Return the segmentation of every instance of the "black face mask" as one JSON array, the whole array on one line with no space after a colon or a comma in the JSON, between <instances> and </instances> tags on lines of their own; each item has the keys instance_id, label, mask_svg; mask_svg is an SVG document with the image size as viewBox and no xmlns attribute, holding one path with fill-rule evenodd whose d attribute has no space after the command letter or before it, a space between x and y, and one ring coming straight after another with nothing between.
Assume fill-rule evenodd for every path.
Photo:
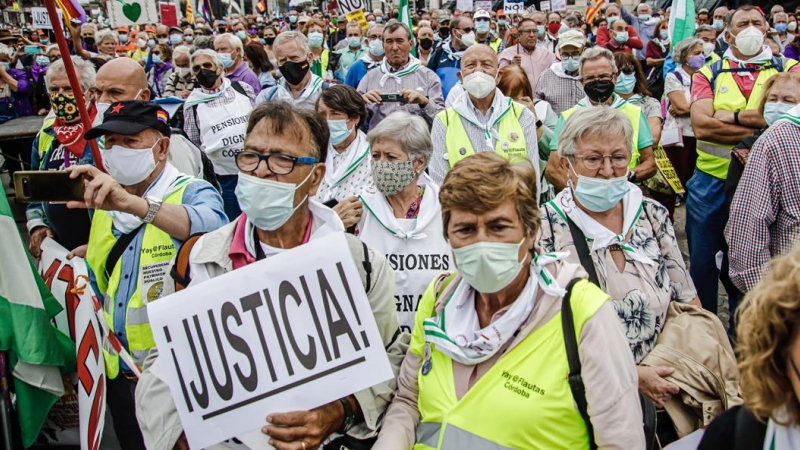
<instances>
[{"instance_id":1,"label":"black face mask","mask_svg":"<svg viewBox=\"0 0 800 450\"><path fill-rule=\"evenodd\" d=\"M294 85L298 85L306 75L310 69L308 61L295 62L287 61L278 68L280 72L289 84Z\"/></svg>"},{"instance_id":2,"label":"black face mask","mask_svg":"<svg viewBox=\"0 0 800 450\"><path fill-rule=\"evenodd\" d=\"M424 50L427 51L431 49L433 45L433 41L430 39L425 38L419 40L420 47Z\"/></svg>"},{"instance_id":3,"label":"black face mask","mask_svg":"<svg viewBox=\"0 0 800 450\"><path fill-rule=\"evenodd\" d=\"M210 70L205 68L200 70L200 71L196 76L198 83L204 88L209 89L213 87L216 82L218 78L216 71Z\"/></svg>"},{"instance_id":4,"label":"black face mask","mask_svg":"<svg viewBox=\"0 0 800 450\"><path fill-rule=\"evenodd\" d=\"M615 82L608 80L595 80L584 86L584 91L590 100L601 104L608 100L612 95L615 89Z\"/></svg>"},{"instance_id":5,"label":"black face mask","mask_svg":"<svg viewBox=\"0 0 800 450\"><path fill-rule=\"evenodd\" d=\"M82 39L85 44L90 47L94 47L95 45L95 38L91 37L87 37Z\"/></svg>"},{"instance_id":6,"label":"black face mask","mask_svg":"<svg viewBox=\"0 0 800 450\"><path fill-rule=\"evenodd\" d=\"M266 45L273 45L274 41L275 41L275 37L264 37L264 38Z\"/></svg>"},{"instance_id":7,"label":"black face mask","mask_svg":"<svg viewBox=\"0 0 800 450\"><path fill-rule=\"evenodd\" d=\"M439 36L443 39L445 39L449 37L450 35L450 28L448 27L442 27L440 26L438 30L439 34Z\"/></svg>"}]
</instances>

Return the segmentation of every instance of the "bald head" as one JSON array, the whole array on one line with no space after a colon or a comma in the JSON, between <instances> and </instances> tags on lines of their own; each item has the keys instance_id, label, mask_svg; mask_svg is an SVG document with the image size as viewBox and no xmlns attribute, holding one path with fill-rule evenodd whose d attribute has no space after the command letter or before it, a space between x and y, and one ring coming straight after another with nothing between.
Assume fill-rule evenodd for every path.
<instances>
[{"instance_id":1,"label":"bald head","mask_svg":"<svg viewBox=\"0 0 800 450\"><path fill-rule=\"evenodd\" d=\"M461 80L475 72L483 72L495 78L498 72L498 56L490 46L481 44L477 44L469 47L464 53L461 60Z\"/></svg>"},{"instance_id":2,"label":"bald head","mask_svg":"<svg viewBox=\"0 0 800 450\"><path fill-rule=\"evenodd\" d=\"M142 66L131 58L119 57L110 60L99 69L96 83L98 94L98 102L107 103L130 100L143 100L148 101L150 97L150 92L147 86L146 74Z\"/></svg>"}]
</instances>

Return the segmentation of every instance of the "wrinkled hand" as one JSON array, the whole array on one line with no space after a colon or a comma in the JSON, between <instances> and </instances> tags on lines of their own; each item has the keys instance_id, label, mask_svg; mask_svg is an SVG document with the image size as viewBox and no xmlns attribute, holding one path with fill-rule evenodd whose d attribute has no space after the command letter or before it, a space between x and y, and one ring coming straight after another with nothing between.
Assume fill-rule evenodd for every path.
<instances>
[{"instance_id":1,"label":"wrinkled hand","mask_svg":"<svg viewBox=\"0 0 800 450\"><path fill-rule=\"evenodd\" d=\"M84 244L75 248L66 255L67 259L70 260L74 258L75 257L85 258L86 256L87 251L88 247L88 244Z\"/></svg>"},{"instance_id":2,"label":"wrinkled hand","mask_svg":"<svg viewBox=\"0 0 800 450\"><path fill-rule=\"evenodd\" d=\"M644 394L653 401L656 407L661 408L671 399L672 395L676 395L680 392L680 388L676 385L662 378L675 372L673 368L662 366L651 367L647 366L637 366L637 370L639 377L639 391Z\"/></svg>"},{"instance_id":3,"label":"wrinkled hand","mask_svg":"<svg viewBox=\"0 0 800 450\"><path fill-rule=\"evenodd\" d=\"M52 229L46 226L40 226L33 229L30 235L31 239L29 245L29 252L37 259L41 257L41 245L44 239L48 237L52 238L53 234Z\"/></svg>"},{"instance_id":4,"label":"wrinkled hand","mask_svg":"<svg viewBox=\"0 0 800 450\"><path fill-rule=\"evenodd\" d=\"M407 100L403 104L407 103L410 104L417 104L423 107L427 105L429 101L428 98L423 95L418 91L410 89L400 90L400 94Z\"/></svg>"},{"instance_id":5,"label":"wrinkled hand","mask_svg":"<svg viewBox=\"0 0 800 450\"><path fill-rule=\"evenodd\" d=\"M344 224L346 229L359 222L361 218L363 210L363 203L354 196L345 199L332 208L337 214Z\"/></svg>"},{"instance_id":6,"label":"wrinkled hand","mask_svg":"<svg viewBox=\"0 0 800 450\"><path fill-rule=\"evenodd\" d=\"M184 99L188 98L188 96L192 93L190 92L192 91L184 90L179 93L179 98Z\"/></svg>"},{"instance_id":7,"label":"wrinkled hand","mask_svg":"<svg viewBox=\"0 0 800 450\"><path fill-rule=\"evenodd\" d=\"M80 165L78 166L71 166L66 169L70 174L70 178L74 179L79 177L83 177L85 186L84 201L71 201L67 203L67 208L79 208L102 209L108 211L116 211L129 212L129 209L134 201L140 198L129 193L117 182L109 175L90 165Z\"/></svg>"},{"instance_id":8,"label":"wrinkled hand","mask_svg":"<svg viewBox=\"0 0 800 450\"><path fill-rule=\"evenodd\" d=\"M381 90L375 89L362 94L362 97L366 103L371 104L381 104Z\"/></svg>"},{"instance_id":9,"label":"wrinkled hand","mask_svg":"<svg viewBox=\"0 0 800 450\"><path fill-rule=\"evenodd\" d=\"M344 420L344 409L338 400L309 411L298 411L280 414L272 414L266 417L269 424L261 429L262 433L267 434L271 438L268 442L278 450L310 450L318 448L326 438L340 427Z\"/></svg>"},{"instance_id":10,"label":"wrinkled hand","mask_svg":"<svg viewBox=\"0 0 800 450\"><path fill-rule=\"evenodd\" d=\"M520 54L515 54L512 59L513 64L514 64L521 67L522 63L522 59Z\"/></svg>"}]
</instances>

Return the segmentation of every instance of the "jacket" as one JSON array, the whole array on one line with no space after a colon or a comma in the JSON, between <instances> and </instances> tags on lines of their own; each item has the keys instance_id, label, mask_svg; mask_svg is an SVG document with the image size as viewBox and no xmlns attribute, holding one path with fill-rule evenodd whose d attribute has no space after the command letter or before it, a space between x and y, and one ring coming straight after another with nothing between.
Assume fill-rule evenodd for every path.
<instances>
[{"instance_id":1,"label":"jacket","mask_svg":"<svg viewBox=\"0 0 800 450\"><path fill-rule=\"evenodd\" d=\"M152 368L159 354L154 348L145 362L144 370L136 387L136 415L148 450L171 450L184 430L167 384L155 374L160 369ZM395 281L393 272L384 256L369 248L369 260L372 266L371 287L367 294L395 376L399 370L410 340L408 332L397 335L399 327L394 298ZM228 255L238 220L201 237L192 249L190 257L193 283L218 276L234 269ZM386 409L391 401L396 388L396 377L354 394L358 401L365 420L348 431L348 435L360 439L376 436ZM324 228L333 228L332 232L344 232L343 226L333 211L312 201L310 207L314 219L311 240ZM366 273L362 263L364 259L364 247L356 237L346 234L349 247L363 284L366 285ZM165 283L164 296L174 291L173 283ZM330 227L329 222L338 222L339 230L335 223ZM199 270L198 264L202 264L203 270ZM242 444L234 448L246 448Z\"/></svg>"},{"instance_id":2,"label":"jacket","mask_svg":"<svg viewBox=\"0 0 800 450\"><path fill-rule=\"evenodd\" d=\"M648 366L670 366L676 371L664 378L680 387L681 391L665 404L665 409L672 420L679 437L683 437L697 429L708 425L716 417L732 407L744 403L739 391L739 373L735 356L722 323L714 314L705 310L677 302L670 303L665 324L654 348L640 364Z\"/></svg>"}]
</instances>

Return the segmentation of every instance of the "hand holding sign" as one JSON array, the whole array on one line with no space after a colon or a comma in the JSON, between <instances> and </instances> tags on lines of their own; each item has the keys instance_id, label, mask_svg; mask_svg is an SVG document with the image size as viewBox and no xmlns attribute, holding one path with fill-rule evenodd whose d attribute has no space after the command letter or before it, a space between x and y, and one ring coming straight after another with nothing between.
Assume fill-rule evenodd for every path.
<instances>
[{"instance_id":1,"label":"hand holding sign","mask_svg":"<svg viewBox=\"0 0 800 450\"><path fill-rule=\"evenodd\" d=\"M269 444L273 446L278 450L291 450L297 447L298 442L304 448L312 449L318 448L325 439L339 428L344 419L344 412L341 403L337 400L310 411L299 411L287 413L268 415L267 422L272 425L263 427L261 431L271 437Z\"/></svg>"}]
</instances>

